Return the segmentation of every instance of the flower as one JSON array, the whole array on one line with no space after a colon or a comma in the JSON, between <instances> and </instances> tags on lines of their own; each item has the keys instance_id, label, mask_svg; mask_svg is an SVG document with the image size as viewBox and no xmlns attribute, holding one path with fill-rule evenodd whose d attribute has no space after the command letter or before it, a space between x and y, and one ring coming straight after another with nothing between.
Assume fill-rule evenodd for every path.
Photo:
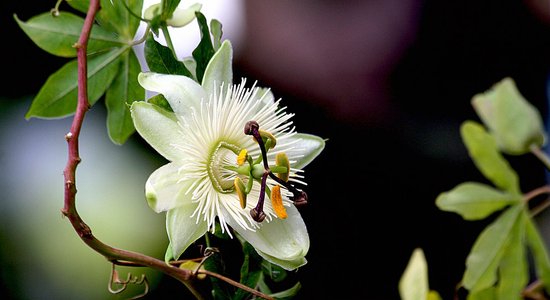
<instances>
[{"instance_id":1,"label":"flower","mask_svg":"<svg viewBox=\"0 0 550 300\"><path fill-rule=\"evenodd\" d=\"M146 197L149 205L155 212L166 212L166 225L170 243L166 259L177 258L195 241L209 231L215 232L216 221L231 237L231 228L251 244L263 258L288 270L296 269L307 262L305 258L309 248L309 238L306 226L293 202L299 203L306 200L304 193L294 187L294 183L302 183L302 168L312 161L324 148L324 140L316 136L296 132L290 120L293 115L285 112L285 108L281 108L269 90L255 86L245 88L245 80L235 86L232 82L232 46L226 39L215 53L207 67L201 85L189 77L148 72L139 73L138 82L147 90L163 94L172 108L173 112L148 102L134 102L131 107L131 114L138 133L169 162L152 173L146 183ZM264 197L274 199L274 205L269 201L262 201Z\"/></svg>"}]
</instances>

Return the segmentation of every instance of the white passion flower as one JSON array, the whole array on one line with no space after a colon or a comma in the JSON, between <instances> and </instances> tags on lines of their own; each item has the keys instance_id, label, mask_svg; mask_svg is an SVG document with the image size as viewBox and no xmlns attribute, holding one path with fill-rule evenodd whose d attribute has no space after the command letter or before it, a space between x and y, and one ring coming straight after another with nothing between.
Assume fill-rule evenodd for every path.
<instances>
[{"instance_id":1,"label":"white passion flower","mask_svg":"<svg viewBox=\"0 0 550 300\"><path fill-rule=\"evenodd\" d=\"M307 262L305 258L309 248L309 238L305 223L295 206L307 201L306 193L295 187L296 182L302 184L302 168L312 161L324 148L324 140L314 135L296 133L290 120L293 115L285 112L268 90L254 86L246 89L244 80L235 86L232 82L232 46L226 39L214 55L206 68L201 85L189 77L146 72L138 74L139 83L147 90L163 94L172 108L172 112L148 102L134 102L131 107L131 114L138 133L157 151L166 158L169 162L152 173L146 183L146 196L149 206L156 212L166 212L166 226L170 243L166 259L176 259L195 241L209 231L214 232L218 221L222 231L232 236L232 229L250 243L263 258L288 270L296 269Z\"/></svg>"}]
</instances>

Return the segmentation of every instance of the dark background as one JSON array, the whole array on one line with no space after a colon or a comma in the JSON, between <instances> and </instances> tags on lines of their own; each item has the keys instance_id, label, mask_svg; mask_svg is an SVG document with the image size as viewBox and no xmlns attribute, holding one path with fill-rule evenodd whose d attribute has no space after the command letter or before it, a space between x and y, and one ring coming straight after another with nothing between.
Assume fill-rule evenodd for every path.
<instances>
[{"instance_id":1,"label":"dark background","mask_svg":"<svg viewBox=\"0 0 550 300\"><path fill-rule=\"evenodd\" d=\"M246 1L245 38L235 55L235 79L242 75L271 87L276 97L281 97L289 112L297 114L293 120L298 131L314 134L328 139L325 150L305 171L309 204L302 212L310 233L311 245L307 264L297 272L303 287L299 299L399 299L397 284L414 248L421 246L429 263L430 288L439 292L444 299L452 299L455 287L460 281L469 249L488 221L468 222L453 214L438 210L434 203L437 195L464 181L486 181L473 166L460 140L459 129L461 121L477 118L470 104L473 95L484 91L504 77L513 77L523 95L538 107L546 118L548 73L550 69L550 23L547 18L550 1L325 1ZM4 67L8 74L2 81L4 99L15 99L36 93L49 75L67 60L54 57L37 48L17 26L12 16L15 11L22 20L51 9L50 1L5 1L1 3ZM523 192L545 183L545 172L532 156L510 157L512 165L520 175ZM185 293L185 289L169 278L160 284L170 293ZM151 299L162 297L160 289L151 293ZM531 3L542 3L542 11Z\"/></svg>"}]
</instances>

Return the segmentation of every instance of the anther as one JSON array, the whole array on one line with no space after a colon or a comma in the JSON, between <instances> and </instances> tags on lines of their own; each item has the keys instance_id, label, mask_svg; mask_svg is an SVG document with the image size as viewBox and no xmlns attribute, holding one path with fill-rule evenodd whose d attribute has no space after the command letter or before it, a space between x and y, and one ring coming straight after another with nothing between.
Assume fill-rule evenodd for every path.
<instances>
[{"instance_id":1,"label":"anther","mask_svg":"<svg viewBox=\"0 0 550 300\"><path fill-rule=\"evenodd\" d=\"M283 204L280 190L280 186L277 185L272 188L271 194L271 198L272 206L277 216L281 219L286 219L287 217L287 213L285 208Z\"/></svg>"},{"instance_id":2,"label":"anther","mask_svg":"<svg viewBox=\"0 0 550 300\"><path fill-rule=\"evenodd\" d=\"M245 189L246 191L244 184L240 178L238 177L236 177L234 181L234 186L239 198L241 207L242 208L244 209L246 207L247 199L247 195Z\"/></svg>"},{"instance_id":3,"label":"anther","mask_svg":"<svg viewBox=\"0 0 550 300\"><path fill-rule=\"evenodd\" d=\"M247 159L247 151L246 149L242 149L239 153L239 154L237 158L237 164L240 166L244 164L244 163Z\"/></svg>"},{"instance_id":4,"label":"anther","mask_svg":"<svg viewBox=\"0 0 550 300\"><path fill-rule=\"evenodd\" d=\"M278 177L286 182L288 182L290 171L290 164L289 160L287 156L284 152L279 152L281 153L277 153L275 160L276 165L278 166L282 166L287 168L287 171L284 173L278 173L277 176Z\"/></svg>"}]
</instances>

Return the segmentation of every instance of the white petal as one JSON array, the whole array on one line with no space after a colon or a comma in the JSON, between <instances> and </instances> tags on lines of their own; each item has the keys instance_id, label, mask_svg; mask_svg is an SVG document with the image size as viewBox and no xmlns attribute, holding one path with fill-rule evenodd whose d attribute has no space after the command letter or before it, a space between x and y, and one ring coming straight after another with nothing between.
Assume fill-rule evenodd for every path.
<instances>
[{"instance_id":1,"label":"white petal","mask_svg":"<svg viewBox=\"0 0 550 300\"><path fill-rule=\"evenodd\" d=\"M136 129L139 133L153 148L167 159L171 161L176 160L181 155L180 150L176 149L175 144L183 144L184 138L180 130L176 117L173 113L149 103L141 101L135 101L131 107L131 115Z\"/></svg>"},{"instance_id":2,"label":"white petal","mask_svg":"<svg viewBox=\"0 0 550 300\"><path fill-rule=\"evenodd\" d=\"M145 89L163 94L176 114L182 116L186 116L190 111L191 113L190 107L198 107L202 99L206 99L206 94L203 88L195 81L185 76L179 75L172 75L149 72L143 72L138 75L138 80L140 84Z\"/></svg>"},{"instance_id":3,"label":"white petal","mask_svg":"<svg viewBox=\"0 0 550 300\"><path fill-rule=\"evenodd\" d=\"M296 162L291 165L291 167L299 169L303 168L307 165L321 153L325 146L325 141L321 138L317 136L308 134L298 133L286 139L290 144L294 140L298 140L294 145L293 143L293 148L286 153L290 160L296 160Z\"/></svg>"},{"instance_id":4,"label":"white petal","mask_svg":"<svg viewBox=\"0 0 550 300\"><path fill-rule=\"evenodd\" d=\"M182 27L188 24L195 19L195 12L200 10L202 7L202 3L194 3L194 4L184 9L182 8L176 8L173 13L172 17L166 21L168 26L177 27Z\"/></svg>"},{"instance_id":5,"label":"white petal","mask_svg":"<svg viewBox=\"0 0 550 300\"><path fill-rule=\"evenodd\" d=\"M225 40L207 65L202 82L203 88L211 95L215 93L219 93L219 87L224 83L224 91L226 91L229 85L233 84L232 72L232 63L233 51L232 46L229 40Z\"/></svg>"},{"instance_id":6,"label":"white petal","mask_svg":"<svg viewBox=\"0 0 550 300\"><path fill-rule=\"evenodd\" d=\"M146 197L149 205L156 213L166 211L191 201L191 193L186 194L193 181L181 181L181 176L178 171L179 165L175 163L169 163L152 172L146 183Z\"/></svg>"},{"instance_id":7,"label":"white petal","mask_svg":"<svg viewBox=\"0 0 550 300\"><path fill-rule=\"evenodd\" d=\"M233 222L232 218L227 220L231 227L250 243L256 249L259 254L267 260L288 270L293 270L303 265L307 262L305 256L308 252L310 243L306 226L298 211L294 206L286 207L288 216L286 219L281 219L275 218L268 222L264 220L256 231L245 230Z\"/></svg>"},{"instance_id":8,"label":"white petal","mask_svg":"<svg viewBox=\"0 0 550 300\"><path fill-rule=\"evenodd\" d=\"M197 224L197 219L191 217L197 206L197 203L188 201L183 205L168 211L166 215L166 225L171 247L172 253L175 259L176 259L194 242L206 233L207 229L207 223L201 220L199 220Z\"/></svg>"}]
</instances>

